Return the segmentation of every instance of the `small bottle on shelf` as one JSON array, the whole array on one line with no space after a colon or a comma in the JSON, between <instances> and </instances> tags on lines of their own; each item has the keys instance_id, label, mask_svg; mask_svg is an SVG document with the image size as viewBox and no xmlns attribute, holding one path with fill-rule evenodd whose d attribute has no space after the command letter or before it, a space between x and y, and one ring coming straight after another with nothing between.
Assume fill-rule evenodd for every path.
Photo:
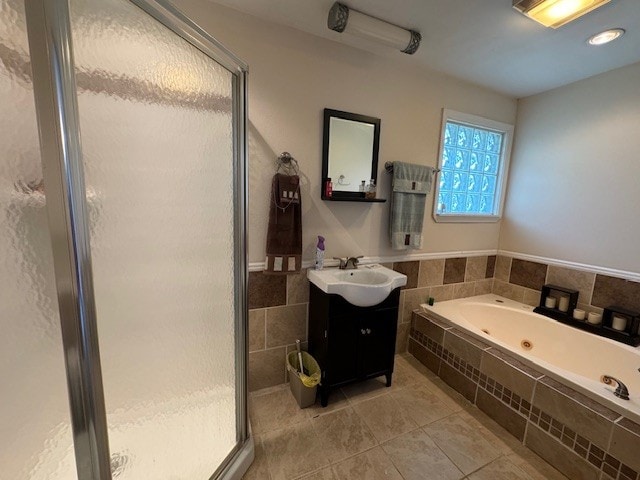
<instances>
[{"instance_id":1,"label":"small bottle on shelf","mask_svg":"<svg viewBox=\"0 0 640 480\"><path fill-rule=\"evenodd\" d=\"M375 199L376 197L376 191L375 180L371 179L369 184L366 189L365 198L370 199Z\"/></svg>"},{"instance_id":2,"label":"small bottle on shelf","mask_svg":"<svg viewBox=\"0 0 640 480\"><path fill-rule=\"evenodd\" d=\"M333 187L331 178L327 178L325 182L325 197L330 198L332 197L332 187Z\"/></svg>"}]
</instances>

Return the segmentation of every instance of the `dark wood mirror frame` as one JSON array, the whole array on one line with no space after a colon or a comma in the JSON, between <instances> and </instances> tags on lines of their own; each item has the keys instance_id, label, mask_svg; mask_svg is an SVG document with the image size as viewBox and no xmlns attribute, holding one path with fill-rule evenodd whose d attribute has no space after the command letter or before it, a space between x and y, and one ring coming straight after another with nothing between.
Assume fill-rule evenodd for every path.
<instances>
[{"instance_id":1,"label":"dark wood mirror frame","mask_svg":"<svg viewBox=\"0 0 640 480\"><path fill-rule=\"evenodd\" d=\"M337 118L374 125L373 145L370 176L365 181L372 179L378 184L377 178L378 166L379 144L381 120L378 118L342 111L324 108L323 150L322 173L321 197L323 200L336 201L377 202L384 202L387 200L381 198L369 199L365 198L365 194L362 192L338 191L334 190L331 197L325 196L325 183L329 176L329 153L330 131L330 124L331 118ZM335 186L336 180L333 180Z\"/></svg>"}]
</instances>

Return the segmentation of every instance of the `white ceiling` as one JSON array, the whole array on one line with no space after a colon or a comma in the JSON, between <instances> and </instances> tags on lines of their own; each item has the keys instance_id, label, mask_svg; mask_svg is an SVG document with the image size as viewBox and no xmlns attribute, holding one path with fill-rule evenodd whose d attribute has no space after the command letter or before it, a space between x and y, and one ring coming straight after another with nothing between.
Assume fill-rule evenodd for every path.
<instances>
[{"instance_id":1,"label":"white ceiling","mask_svg":"<svg viewBox=\"0 0 640 480\"><path fill-rule=\"evenodd\" d=\"M608 4L556 30L543 27L512 9L512 0L342 0L349 7L403 27L420 31L423 38L420 48L414 55L407 55L379 45L373 45L364 40L345 33L340 34L326 28L327 14L334 0L210 0L266 20L296 28L329 39L386 56L391 56L466 80L518 98L542 92L619 67L640 61L640 0L613 0ZM591 35L615 26L626 29L626 35L611 44L598 47L589 46L586 41Z\"/></svg>"}]
</instances>

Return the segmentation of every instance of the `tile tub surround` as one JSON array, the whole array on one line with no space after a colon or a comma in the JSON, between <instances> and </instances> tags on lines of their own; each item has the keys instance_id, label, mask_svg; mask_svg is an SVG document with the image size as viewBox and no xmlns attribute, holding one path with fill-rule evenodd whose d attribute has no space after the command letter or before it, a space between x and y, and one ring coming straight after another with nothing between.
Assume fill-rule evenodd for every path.
<instances>
[{"instance_id":1,"label":"tile tub surround","mask_svg":"<svg viewBox=\"0 0 640 480\"><path fill-rule=\"evenodd\" d=\"M617 305L632 310L640 311L640 282L633 281L606 275L585 269L578 269L515 258L505 255L498 255L496 259L493 288L491 292L531 306L539 306L542 284L552 284L579 290L578 307L588 312L592 311L602 313L603 308L613 305Z\"/></svg>"},{"instance_id":2,"label":"tile tub surround","mask_svg":"<svg viewBox=\"0 0 640 480\"><path fill-rule=\"evenodd\" d=\"M415 311L412 316L409 344L409 352L417 359L508 431L517 439L570 478L584 479L640 480L640 425L624 417L563 384L524 364L509 353L488 345L457 329L454 325L423 312Z\"/></svg>"},{"instance_id":3,"label":"tile tub surround","mask_svg":"<svg viewBox=\"0 0 640 480\"><path fill-rule=\"evenodd\" d=\"M295 348L295 339L300 338L305 349L307 338L309 287L305 268L300 273L286 276L266 275L262 271L250 272L248 286L249 310L249 390L253 391L286 383L286 354ZM408 284L401 291L399 308L396 353L406 352L412 311L431 296L440 301L492 292L495 256L478 256L445 258L432 260L397 262L386 266L407 275Z\"/></svg>"},{"instance_id":4,"label":"tile tub surround","mask_svg":"<svg viewBox=\"0 0 640 480\"><path fill-rule=\"evenodd\" d=\"M434 297L438 302L458 298L463 298L491 292L493 285L493 268L495 261L495 256L484 256L455 257L394 263L392 268L408 276L407 285L416 286L412 288L405 287L401 290L398 323L398 336L396 354L406 351L412 311L419 307L421 303L426 303L429 297Z\"/></svg>"},{"instance_id":5,"label":"tile tub surround","mask_svg":"<svg viewBox=\"0 0 640 480\"><path fill-rule=\"evenodd\" d=\"M249 408L256 445L256 457L244 480L312 479L319 480L349 480L372 479L418 480L428 478L448 480L467 478L471 480L517 479L528 480L564 480L564 476L510 436L507 432L434 375L409 354L396 356L399 382L390 388L384 388L384 382L373 380L335 391L337 400L324 410L317 404L305 410L299 409L287 386L279 386L255 392L249 395Z\"/></svg>"}]
</instances>

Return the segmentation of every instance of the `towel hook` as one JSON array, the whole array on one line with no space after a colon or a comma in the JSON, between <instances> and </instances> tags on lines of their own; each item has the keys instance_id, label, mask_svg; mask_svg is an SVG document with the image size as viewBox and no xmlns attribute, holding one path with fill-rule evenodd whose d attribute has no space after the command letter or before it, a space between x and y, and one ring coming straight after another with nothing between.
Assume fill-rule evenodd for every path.
<instances>
[{"instance_id":1,"label":"towel hook","mask_svg":"<svg viewBox=\"0 0 640 480\"><path fill-rule=\"evenodd\" d=\"M278 157L278 161L285 164L289 164L293 158L291 154L290 153L285 151L286 152L282 152Z\"/></svg>"},{"instance_id":2,"label":"towel hook","mask_svg":"<svg viewBox=\"0 0 640 480\"><path fill-rule=\"evenodd\" d=\"M277 158L278 164L277 171L280 171L281 168L287 171L288 174L290 174L291 170L297 175L299 170L297 160L288 152L284 151Z\"/></svg>"}]
</instances>

